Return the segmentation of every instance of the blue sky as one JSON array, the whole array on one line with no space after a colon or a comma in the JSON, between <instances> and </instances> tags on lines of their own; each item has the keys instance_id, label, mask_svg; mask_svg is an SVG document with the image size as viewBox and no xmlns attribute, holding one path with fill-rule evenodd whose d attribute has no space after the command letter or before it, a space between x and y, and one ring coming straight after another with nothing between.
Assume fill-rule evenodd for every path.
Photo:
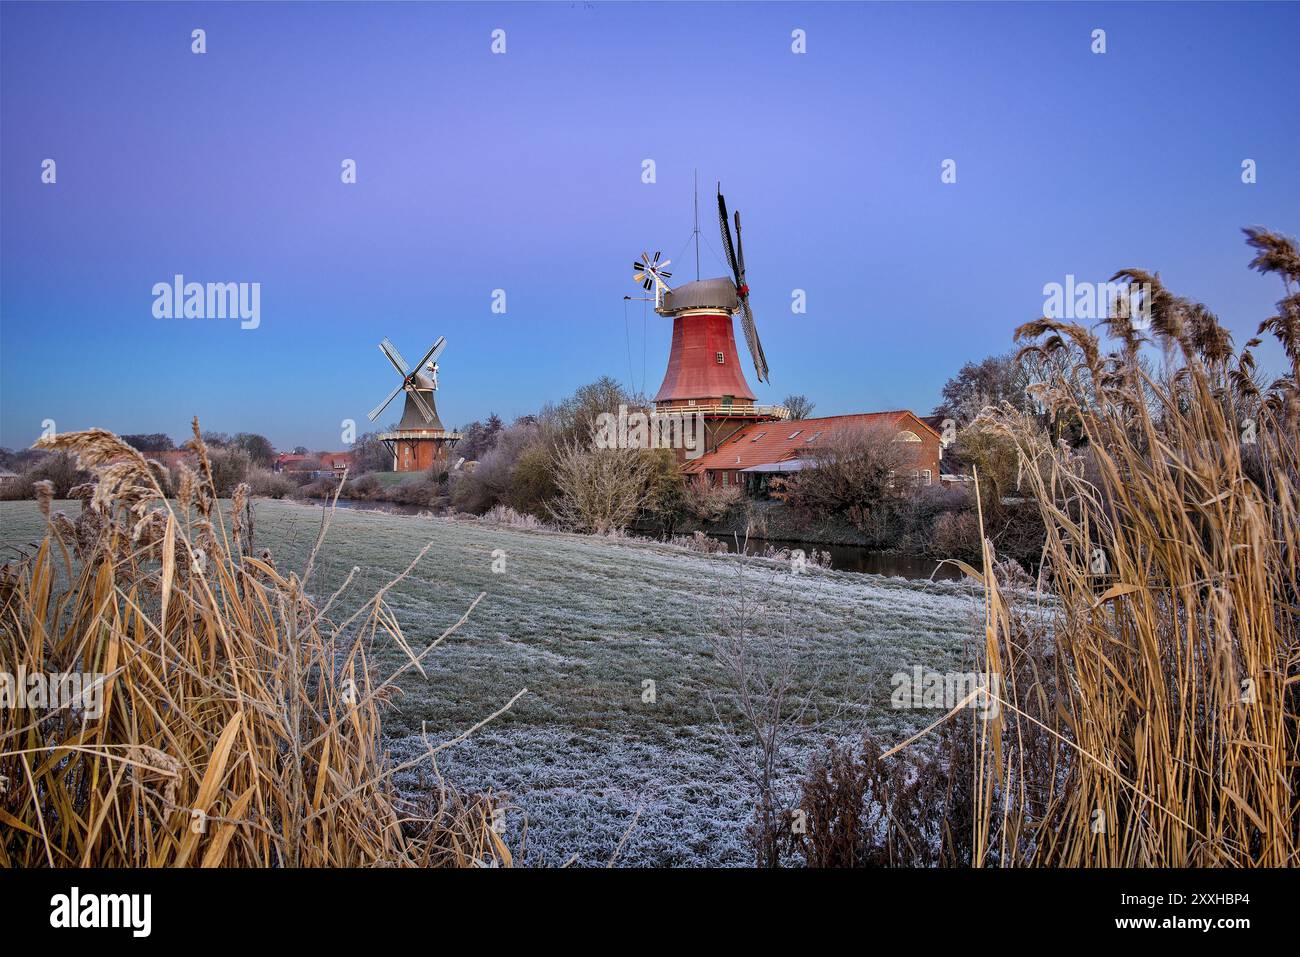
<instances>
[{"instance_id":1,"label":"blue sky","mask_svg":"<svg viewBox=\"0 0 1300 957\"><path fill-rule=\"evenodd\" d=\"M711 191L716 180L743 215L751 299L772 372L760 402L806 392L823 414L905 407L928 413L944 381L965 361L1010 348L1013 327L1042 313L1043 285L1072 275L1099 282L1127 265L1157 270L1174 291L1206 301L1243 343L1282 294L1277 282L1249 272L1240 227L1255 224L1300 233L1300 128L1293 117L1300 7L1282 4L559 4L3 4L0 25L0 446L27 446L50 418L60 431L91 426L183 436L194 413L209 430L265 432L277 445L340 448L340 421L363 418L395 381L375 343L386 334L411 360L445 334L439 406L449 424L528 412L605 373L654 394L666 361L671 324L622 297L638 294L629 265L642 248L665 250L681 279L693 278L691 185L700 170L704 276L723 274ZM151 288L179 272L189 280L261 282L261 325L153 318ZM340 183L342 160L357 160L358 183ZM207 53L190 53L191 30L206 29ZM1090 32L1106 29L1107 53L1090 53ZM57 184L41 184L43 159L57 160ZM792 290L807 290L807 314L791 313ZM957 183L940 183L942 160L957 161ZM506 55L491 54L491 31L506 30ZM1244 158L1257 161L1258 183L1240 182ZM807 54L791 53L793 29L806 30ZM642 183L642 160L655 160L658 182ZM490 311L496 288L506 290L507 314ZM1264 351L1265 369L1280 370L1277 352Z\"/></svg>"}]
</instances>

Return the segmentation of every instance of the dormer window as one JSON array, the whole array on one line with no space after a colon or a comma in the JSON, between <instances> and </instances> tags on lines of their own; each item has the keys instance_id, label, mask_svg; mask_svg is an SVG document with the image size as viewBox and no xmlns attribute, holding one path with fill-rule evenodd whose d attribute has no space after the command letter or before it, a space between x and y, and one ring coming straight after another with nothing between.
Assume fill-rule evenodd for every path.
<instances>
[{"instance_id":1,"label":"dormer window","mask_svg":"<svg viewBox=\"0 0 1300 957\"><path fill-rule=\"evenodd\" d=\"M788 436L788 440L792 440L802 433L802 429L798 429L793 432Z\"/></svg>"},{"instance_id":2,"label":"dormer window","mask_svg":"<svg viewBox=\"0 0 1300 957\"><path fill-rule=\"evenodd\" d=\"M715 353L716 359L717 364L724 364L724 353L720 351Z\"/></svg>"}]
</instances>

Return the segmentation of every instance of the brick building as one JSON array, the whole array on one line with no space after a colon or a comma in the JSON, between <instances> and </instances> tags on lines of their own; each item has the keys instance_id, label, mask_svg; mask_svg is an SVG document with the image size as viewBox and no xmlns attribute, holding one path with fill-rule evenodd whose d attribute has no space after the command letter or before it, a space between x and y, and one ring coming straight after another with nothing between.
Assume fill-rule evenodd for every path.
<instances>
[{"instance_id":1,"label":"brick building","mask_svg":"<svg viewBox=\"0 0 1300 957\"><path fill-rule=\"evenodd\" d=\"M812 450L823 447L838 434L865 429L885 429L893 432L893 440L903 444L905 477L922 487L939 483L941 453L940 432L907 409L887 412L835 416L797 420L779 420L759 422L744 426L700 458L684 463L683 471L688 481L722 487L740 485L750 494L763 494L771 477L798 471L813 464L810 460Z\"/></svg>"}]
</instances>

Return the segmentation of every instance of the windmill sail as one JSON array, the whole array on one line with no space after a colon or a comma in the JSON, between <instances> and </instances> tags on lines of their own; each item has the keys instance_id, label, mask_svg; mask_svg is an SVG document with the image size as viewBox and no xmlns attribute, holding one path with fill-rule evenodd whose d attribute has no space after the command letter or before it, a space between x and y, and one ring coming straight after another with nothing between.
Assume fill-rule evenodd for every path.
<instances>
[{"instance_id":1,"label":"windmill sail","mask_svg":"<svg viewBox=\"0 0 1300 957\"><path fill-rule=\"evenodd\" d=\"M439 337L415 367L411 368L397 350L387 338L381 340L379 348L402 377L401 381L385 399L368 414L369 421L374 421L400 393L405 392L407 397L401 428L410 429L442 431L443 427L438 417L433 400L433 391L436 387L436 370L432 380L422 374L426 365L436 360L445 347L445 337Z\"/></svg>"},{"instance_id":2,"label":"windmill sail","mask_svg":"<svg viewBox=\"0 0 1300 957\"><path fill-rule=\"evenodd\" d=\"M749 350L754 362L757 378L763 382L768 382L768 365L757 332L747 297L742 300L743 317L742 326Z\"/></svg>"},{"instance_id":3,"label":"windmill sail","mask_svg":"<svg viewBox=\"0 0 1300 957\"><path fill-rule=\"evenodd\" d=\"M762 382L768 382L769 371L749 302L749 288L746 282L740 216L738 211L734 213L735 229L735 244L733 248L725 201L718 185L718 208L723 242L733 273L737 296L742 310L742 326L758 379Z\"/></svg>"}]
</instances>

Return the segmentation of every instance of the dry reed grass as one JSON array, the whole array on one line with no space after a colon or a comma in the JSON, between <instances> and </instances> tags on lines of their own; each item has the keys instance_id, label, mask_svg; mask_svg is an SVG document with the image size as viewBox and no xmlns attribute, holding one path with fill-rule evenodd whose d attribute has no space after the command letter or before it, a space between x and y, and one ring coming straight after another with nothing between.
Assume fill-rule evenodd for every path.
<instances>
[{"instance_id":1,"label":"dry reed grass","mask_svg":"<svg viewBox=\"0 0 1300 957\"><path fill-rule=\"evenodd\" d=\"M435 758L443 743L403 766L394 766L381 751L380 714L398 675L377 679L364 651L377 639L396 642L409 656L400 672L413 669L473 611L420 652L409 647L384 599L386 588L337 625L326 617L352 578L319 608L307 594L311 563L302 576L278 570L269 554L253 555L246 486L236 492L228 531L218 509L209 460L194 420L197 472L181 466L175 503L164 499L165 473L103 429L64 434L37 444L75 453L99 482L76 490L84 509L76 520L50 511L49 490L37 497L50 524L35 555L5 566L0 581L0 670L12 673L76 672L102 674L102 709L0 710L0 864L7 866L461 866L509 864L512 856L493 828L494 802L489 796L464 797L442 785L418 807L397 797L391 780L397 770Z\"/></svg>"},{"instance_id":2,"label":"dry reed grass","mask_svg":"<svg viewBox=\"0 0 1300 957\"><path fill-rule=\"evenodd\" d=\"M1274 334L1291 364L1291 373L1263 388L1255 381L1254 338L1238 356L1226 331L1203 306L1171 295L1155 277L1130 270L1118 277L1153 284L1150 340L1124 317L1107 321L1118 350L1104 356L1099 338L1080 327L1042 318L1017 331L1032 349L1079 356L1073 366L1042 387L1046 407L1079 419L1088 443L1087 457L1052 445L1040 428L1006 410L985 422L1014 439L1047 528L1043 573L1057 602L1052 640L1025 628L1015 600L999 589L986 541L983 574L968 568L987 590L983 667L1003 677L999 719L969 722L975 740L971 862L977 866L1291 866L1300 850L1297 702L1300 679L1300 396L1300 258L1290 240L1259 230L1246 230L1258 271L1281 274L1287 295L1259 331ZM1138 350L1149 340L1164 350L1168 375L1146 373Z\"/></svg>"}]
</instances>

